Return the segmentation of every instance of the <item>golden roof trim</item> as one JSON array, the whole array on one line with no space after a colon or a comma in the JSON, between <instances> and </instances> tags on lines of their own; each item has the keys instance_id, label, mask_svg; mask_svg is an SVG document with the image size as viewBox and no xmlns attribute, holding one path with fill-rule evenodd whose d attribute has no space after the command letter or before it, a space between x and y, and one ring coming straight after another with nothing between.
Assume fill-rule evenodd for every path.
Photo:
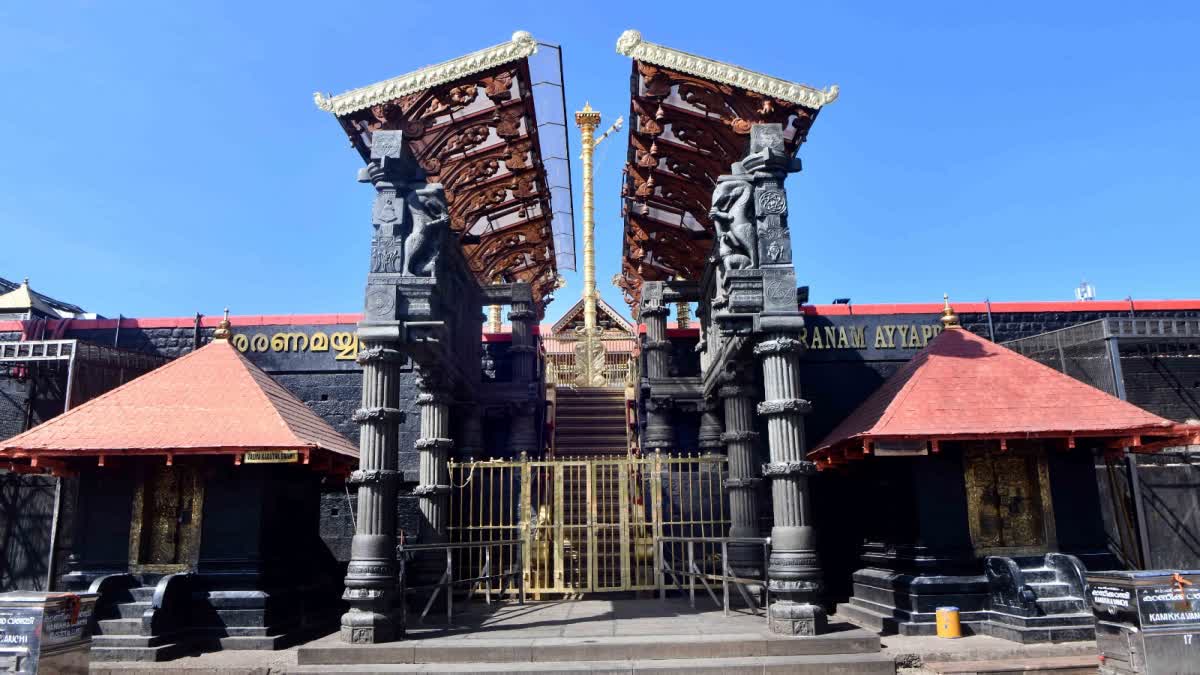
<instances>
[{"instance_id":1,"label":"golden roof trim","mask_svg":"<svg viewBox=\"0 0 1200 675\"><path fill-rule=\"evenodd\" d=\"M413 72L333 96L315 92L313 98L317 107L338 117L395 99L402 96L454 81L506 63L519 60L536 53L538 43L528 31L516 31L509 42L487 48L438 64L426 67Z\"/></svg>"},{"instance_id":2,"label":"golden roof trim","mask_svg":"<svg viewBox=\"0 0 1200 675\"><path fill-rule=\"evenodd\" d=\"M837 99L839 92L838 84L822 90L802 84L787 81L734 65L713 60L643 40L640 32L630 29L621 34L616 46L617 52L636 60L672 69L695 76L738 87L814 109L819 109Z\"/></svg>"}]
</instances>

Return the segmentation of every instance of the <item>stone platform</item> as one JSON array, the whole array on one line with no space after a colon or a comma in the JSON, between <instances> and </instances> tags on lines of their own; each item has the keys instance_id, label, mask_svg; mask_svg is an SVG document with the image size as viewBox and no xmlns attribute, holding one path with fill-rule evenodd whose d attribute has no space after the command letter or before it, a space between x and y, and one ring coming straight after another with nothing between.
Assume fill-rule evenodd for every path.
<instances>
[{"instance_id":1,"label":"stone platform","mask_svg":"<svg viewBox=\"0 0 1200 675\"><path fill-rule=\"evenodd\" d=\"M214 675L338 672L681 672L764 673L768 672L893 673L893 662L907 667L904 673L930 673L929 664L944 669L947 662L998 661L1010 664L1026 659L1077 657L1096 659L1095 642L1023 645L983 635L952 640L921 636L889 636L882 638L883 652L878 652L880 639L870 632L843 629L815 640L779 638L766 633L765 618L745 613L727 617L701 604L696 611L682 601L670 600L664 604L655 599L592 600L493 605L477 602L451 626L412 627L407 641L374 646L353 647L339 643L334 634L281 651L228 651L189 656L162 663L92 663L93 675L124 673ZM341 666L318 662L347 649L363 659L397 659L389 663L345 662ZM844 651L868 648L853 654L820 654L836 645ZM1023 672L1065 672L1060 670L1028 669ZM846 625L835 615L830 621L841 628Z\"/></svg>"},{"instance_id":2,"label":"stone platform","mask_svg":"<svg viewBox=\"0 0 1200 675\"><path fill-rule=\"evenodd\" d=\"M475 604L472 612L456 616L454 626L411 627L406 640L378 645L347 645L331 635L298 648L296 666L287 672L305 673L446 672L679 672L744 673L784 672L795 673L894 673L893 659L880 653L879 636L844 623L826 635L809 638L782 638L768 633L764 616L738 612L726 618L720 611L694 610L681 600L588 600L483 606Z\"/></svg>"}]
</instances>

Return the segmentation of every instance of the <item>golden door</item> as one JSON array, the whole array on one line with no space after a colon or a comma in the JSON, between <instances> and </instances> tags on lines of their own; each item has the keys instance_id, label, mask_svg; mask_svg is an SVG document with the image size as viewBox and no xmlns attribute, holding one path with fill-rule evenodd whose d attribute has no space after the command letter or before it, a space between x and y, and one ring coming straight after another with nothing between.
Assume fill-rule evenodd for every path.
<instances>
[{"instance_id":1,"label":"golden door","mask_svg":"<svg viewBox=\"0 0 1200 675\"><path fill-rule=\"evenodd\" d=\"M196 467L178 464L173 466L157 465L145 468L135 492L130 542L130 565L136 571L167 573L185 571L194 566L197 560L200 538L200 518L203 499L203 485L201 476Z\"/></svg>"},{"instance_id":2,"label":"golden door","mask_svg":"<svg viewBox=\"0 0 1200 675\"><path fill-rule=\"evenodd\" d=\"M1044 552L1052 545L1050 523L1052 515L1049 511L1048 485L1044 457L1040 452L1015 450L1001 451L995 446L969 449L963 456L970 530L974 547L979 555Z\"/></svg>"}]
</instances>

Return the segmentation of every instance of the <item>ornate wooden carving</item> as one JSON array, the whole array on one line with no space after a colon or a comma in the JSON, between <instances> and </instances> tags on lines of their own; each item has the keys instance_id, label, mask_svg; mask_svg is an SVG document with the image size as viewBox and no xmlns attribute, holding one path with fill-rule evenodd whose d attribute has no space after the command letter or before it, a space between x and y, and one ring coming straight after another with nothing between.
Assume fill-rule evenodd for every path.
<instances>
[{"instance_id":1,"label":"ornate wooden carving","mask_svg":"<svg viewBox=\"0 0 1200 675\"><path fill-rule=\"evenodd\" d=\"M499 277L511 282L528 281L533 287L535 305L541 313L544 298L554 291L556 274L549 191L543 176L530 78L526 61L502 65L463 79L408 95L339 117L340 124L361 155L368 156L366 136L378 130L404 130L406 140L430 181L444 184L452 230L460 236L464 253L480 284L489 284Z\"/></svg>"},{"instance_id":2,"label":"ornate wooden carving","mask_svg":"<svg viewBox=\"0 0 1200 675\"><path fill-rule=\"evenodd\" d=\"M677 275L696 280L703 271L714 229L709 213L712 191L718 177L744 156L753 123L783 123L785 130L785 147L793 156L805 139L818 110L640 61L634 61L631 82L631 127L623 191L625 227L622 273L617 283L635 313L643 281L672 279Z\"/></svg>"}]
</instances>

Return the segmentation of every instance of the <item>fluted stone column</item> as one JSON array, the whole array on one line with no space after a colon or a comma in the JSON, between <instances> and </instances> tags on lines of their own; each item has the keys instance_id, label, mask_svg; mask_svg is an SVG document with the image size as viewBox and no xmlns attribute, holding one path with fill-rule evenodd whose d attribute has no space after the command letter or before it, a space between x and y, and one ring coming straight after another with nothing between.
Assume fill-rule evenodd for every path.
<instances>
[{"instance_id":1,"label":"fluted stone column","mask_svg":"<svg viewBox=\"0 0 1200 675\"><path fill-rule=\"evenodd\" d=\"M508 317L512 328L512 342L510 350L512 354L512 369L514 382L529 382L534 378L536 362L536 349L534 345L533 324L536 319L536 313L530 308L529 303L514 301Z\"/></svg>"},{"instance_id":2,"label":"fluted stone column","mask_svg":"<svg viewBox=\"0 0 1200 675\"><path fill-rule=\"evenodd\" d=\"M808 478L816 472L815 463L805 460L805 447L803 417L810 409L810 403L800 396L799 362L803 344L788 333L771 333L754 347L754 352L762 361L765 400L757 408L758 414L767 417L770 463L763 465L763 475L771 480L774 525L771 532L772 549L768 566L769 588L776 598L770 608L773 632L790 635L817 635L826 628L826 614L820 602L822 573L817 556Z\"/></svg>"},{"instance_id":3,"label":"fluted stone column","mask_svg":"<svg viewBox=\"0 0 1200 675\"><path fill-rule=\"evenodd\" d=\"M652 381L669 377L669 360L671 344L667 338L666 327L669 308L662 300L663 290L661 282L649 282L643 285L643 304L640 311L639 319L646 327L646 340L644 344L646 368L646 376ZM670 414L673 402L670 397L655 395L652 387L647 404L647 423L642 445L647 450L668 450L674 447L675 440Z\"/></svg>"},{"instance_id":4,"label":"fluted stone column","mask_svg":"<svg viewBox=\"0 0 1200 675\"><path fill-rule=\"evenodd\" d=\"M754 401L758 393L756 389L742 381L730 378L718 391L724 405L725 431L720 438L725 443L729 464L729 476L726 482L730 503L731 523L729 537L759 537L758 524L757 489L759 481L756 468L755 447L759 434L753 430ZM730 564L736 574L747 577L760 577L762 568L762 547L730 545Z\"/></svg>"},{"instance_id":5,"label":"fluted stone column","mask_svg":"<svg viewBox=\"0 0 1200 675\"><path fill-rule=\"evenodd\" d=\"M450 436L450 397L443 383L435 373L423 368L417 384L419 392L416 401L420 411L420 436L415 443L419 456L419 484L412 493L419 498L418 505L422 518L421 543L444 542L447 533L449 484L448 459L453 442Z\"/></svg>"},{"instance_id":6,"label":"fluted stone column","mask_svg":"<svg viewBox=\"0 0 1200 675\"><path fill-rule=\"evenodd\" d=\"M396 509L395 505L398 453L398 426L403 414L399 407L399 368L405 359L399 352L384 345L368 343L357 359L363 368L362 406L352 417L360 426L360 468L351 473L350 482L358 485L356 530L353 537L343 599L349 603L351 609L342 616L340 636L343 641L355 643L372 643L389 641L400 636L391 614L395 597L397 573L395 555Z\"/></svg>"},{"instance_id":7,"label":"fluted stone column","mask_svg":"<svg viewBox=\"0 0 1200 675\"><path fill-rule=\"evenodd\" d=\"M512 327L512 343L511 347L513 382L532 387L529 392L530 400L513 401L509 409L512 419L508 448L514 457L523 452L534 454L539 450L537 441L536 416L537 411L533 398L535 393L532 389L536 375L536 348L533 327L537 314L532 310L530 302L514 298L509 316Z\"/></svg>"}]
</instances>

